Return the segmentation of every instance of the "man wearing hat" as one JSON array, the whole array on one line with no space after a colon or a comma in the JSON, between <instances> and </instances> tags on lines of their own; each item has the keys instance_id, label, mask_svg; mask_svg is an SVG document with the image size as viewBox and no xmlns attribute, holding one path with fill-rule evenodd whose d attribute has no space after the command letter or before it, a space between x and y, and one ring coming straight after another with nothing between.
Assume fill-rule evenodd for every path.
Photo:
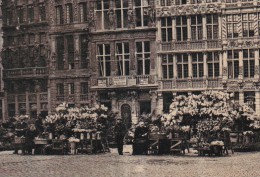
<instances>
[{"instance_id":1,"label":"man wearing hat","mask_svg":"<svg viewBox=\"0 0 260 177\"><path fill-rule=\"evenodd\" d=\"M123 123L121 118L117 118L115 128L114 127L115 138L116 142L119 155L123 155L123 146L124 142L123 144L124 137L126 133L126 128L124 124Z\"/></svg>"}]
</instances>

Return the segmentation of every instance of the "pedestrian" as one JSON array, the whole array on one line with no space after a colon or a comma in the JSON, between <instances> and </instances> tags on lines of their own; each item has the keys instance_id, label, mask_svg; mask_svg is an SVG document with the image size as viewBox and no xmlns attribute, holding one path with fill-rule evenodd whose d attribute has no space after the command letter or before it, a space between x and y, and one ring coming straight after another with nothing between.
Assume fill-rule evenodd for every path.
<instances>
[{"instance_id":1,"label":"pedestrian","mask_svg":"<svg viewBox=\"0 0 260 177\"><path fill-rule=\"evenodd\" d=\"M124 137L126 133L126 128L124 124L123 123L121 118L118 118L116 122L115 129L114 127L115 138L116 142L119 155L123 155L123 151Z\"/></svg>"},{"instance_id":2,"label":"pedestrian","mask_svg":"<svg viewBox=\"0 0 260 177\"><path fill-rule=\"evenodd\" d=\"M133 155L137 155L146 154L148 153L148 137L149 129L146 127L144 122L142 121L141 121L135 130L134 136L133 151Z\"/></svg>"}]
</instances>

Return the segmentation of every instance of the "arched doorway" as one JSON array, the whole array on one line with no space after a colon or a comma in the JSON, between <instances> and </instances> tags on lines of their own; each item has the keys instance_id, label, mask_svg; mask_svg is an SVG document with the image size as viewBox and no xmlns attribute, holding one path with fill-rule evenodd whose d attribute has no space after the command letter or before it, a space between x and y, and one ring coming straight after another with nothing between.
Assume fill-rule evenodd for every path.
<instances>
[{"instance_id":1,"label":"arched doorway","mask_svg":"<svg viewBox=\"0 0 260 177\"><path fill-rule=\"evenodd\" d=\"M127 104L123 104L121 107L121 115L123 123L125 124L127 129L128 129L130 128L132 123L131 116L131 107Z\"/></svg>"}]
</instances>

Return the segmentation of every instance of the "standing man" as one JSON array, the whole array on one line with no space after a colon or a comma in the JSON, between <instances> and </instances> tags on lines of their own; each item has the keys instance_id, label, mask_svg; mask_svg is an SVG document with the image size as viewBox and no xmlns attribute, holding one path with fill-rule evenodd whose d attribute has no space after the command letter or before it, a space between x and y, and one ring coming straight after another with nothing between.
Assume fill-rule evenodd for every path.
<instances>
[{"instance_id":1,"label":"standing man","mask_svg":"<svg viewBox=\"0 0 260 177\"><path fill-rule=\"evenodd\" d=\"M123 155L123 143L124 137L126 133L126 128L124 124L123 123L121 118L118 118L115 126L114 132L115 134L115 138L116 142L119 155Z\"/></svg>"}]
</instances>

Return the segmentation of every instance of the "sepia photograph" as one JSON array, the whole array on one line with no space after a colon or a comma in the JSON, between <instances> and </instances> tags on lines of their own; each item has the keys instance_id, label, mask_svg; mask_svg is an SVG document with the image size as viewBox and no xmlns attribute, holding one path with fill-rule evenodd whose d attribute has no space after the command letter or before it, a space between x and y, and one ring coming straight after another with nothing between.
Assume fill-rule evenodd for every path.
<instances>
[{"instance_id":1,"label":"sepia photograph","mask_svg":"<svg viewBox=\"0 0 260 177\"><path fill-rule=\"evenodd\" d=\"M0 177L224 177L260 177L260 171L260 0L0 0Z\"/></svg>"}]
</instances>

